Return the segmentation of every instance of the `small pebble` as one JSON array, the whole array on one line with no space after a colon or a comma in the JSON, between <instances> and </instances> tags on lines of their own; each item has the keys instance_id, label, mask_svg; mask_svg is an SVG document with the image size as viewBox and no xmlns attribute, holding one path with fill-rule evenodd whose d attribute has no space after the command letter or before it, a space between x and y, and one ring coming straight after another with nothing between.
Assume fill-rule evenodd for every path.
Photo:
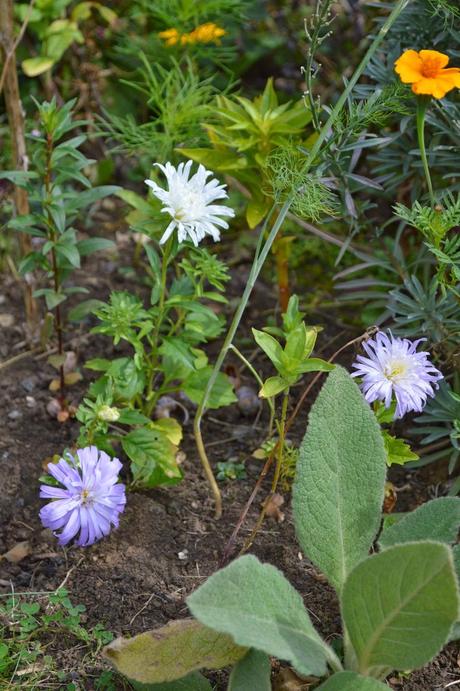
<instances>
[{"instance_id":1,"label":"small pebble","mask_svg":"<svg viewBox=\"0 0 460 691\"><path fill-rule=\"evenodd\" d=\"M8 418L11 420L16 420L22 417L22 412L16 409L11 411L8 414Z\"/></svg>"},{"instance_id":2,"label":"small pebble","mask_svg":"<svg viewBox=\"0 0 460 691\"><path fill-rule=\"evenodd\" d=\"M31 393L35 388L37 383L37 377L32 376L24 378L20 383L22 387L27 393Z\"/></svg>"},{"instance_id":3,"label":"small pebble","mask_svg":"<svg viewBox=\"0 0 460 691\"><path fill-rule=\"evenodd\" d=\"M183 561L188 559L189 553L187 549L184 550L179 552L178 555L179 560L181 560Z\"/></svg>"},{"instance_id":4,"label":"small pebble","mask_svg":"<svg viewBox=\"0 0 460 691\"><path fill-rule=\"evenodd\" d=\"M36 406L36 399L31 396L26 396L26 404L28 408L35 408Z\"/></svg>"}]
</instances>

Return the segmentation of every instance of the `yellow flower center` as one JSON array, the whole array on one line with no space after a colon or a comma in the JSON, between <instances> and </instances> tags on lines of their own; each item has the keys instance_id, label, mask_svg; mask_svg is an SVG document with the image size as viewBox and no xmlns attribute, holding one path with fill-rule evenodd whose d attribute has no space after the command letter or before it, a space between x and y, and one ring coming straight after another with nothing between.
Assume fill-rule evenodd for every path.
<instances>
[{"instance_id":1,"label":"yellow flower center","mask_svg":"<svg viewBox=\"0 0 460 691\"><path fill-rule=\"evenodd\" d=\"M392 380L396 379L399 375L403 375L407 372L407 367L405 363L398 363L396 362L386 367L384 372L387 379Z\"/></svg>"},{"instance_id":2,"label":"yellow flower center","mask_svg":"<svg viewBox=\"0 0 460 691\"><path fill-rule=\"evenodd\" d=\"M88 500L90 496L90 494L89 490L85 489L84 489L81 494L81 499L83 504L87 503Z\"/></svg>"}]
</instances>

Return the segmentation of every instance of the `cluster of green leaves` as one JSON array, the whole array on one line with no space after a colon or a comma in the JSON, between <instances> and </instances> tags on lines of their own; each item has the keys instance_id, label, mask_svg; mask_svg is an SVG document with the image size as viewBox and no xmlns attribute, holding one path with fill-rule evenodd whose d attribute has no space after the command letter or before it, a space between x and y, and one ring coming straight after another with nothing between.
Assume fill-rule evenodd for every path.
<instances>
[{"instance_id":1,"label":"cluster of green leaves","mask_svg":"<svg viewBox=\"0 0 460 691\"><path fill-rule=\"evenodd\" d=\"M90 629L84 626L82 618L86 608L82 605L73 605L65 588L60 588L52 594L14 594L3 596L0 602L0 685L5 684L5 688L17 689L22 688L42 688L45 683L62 684L70 680L70 673L73 669L62 669L49 652L50 644L64 637L72 644L86 649L92 661L96 660L101 648L114 638L100 623ZM74 689L73 683L59 688Z\"/></svg>"},{"instance_id":2,"label":"cluster of green leaves","mask_svg":"<svg viewBox=\"0 0 460 691\"><path fill-rule=\"evenodd\" d=\"M197 669L215 669L235 664L229 680L228 690L251 691L257 678L257 688L270 690L270 655L289 662L300 675L328 678L318 688L325 691L376 691L390 688L383 681L393 670L406 671L425 665L448 641L458 636L460 547L454 546L460 524L460 500L453 497L435 499L407 515L387 523L379 535L385 479L385 448L376 418L349 374L338 366L329 376L310 412L308 429L301 446L294 488L293 510L297 534L303 552L325 575L339 596L343 625L343 660L315 630L301 596L277 568L245 555L213 575L186 600L194 619L172 622L163 628L126 640L121 638L106 648L106 654L122 674L160 690L162 683L180 679L183 684L192 679L199 691L212 688L203 676L198 677ZM378 552L368 556L378 534Z\"/></svg>"},{"instance_id":3,"label":"cluster of green leaves","mask_svg":"<svg viewBox=\"0 0 460 691\"><path fill-rule=\"evenodd\" d=\"M52 281L53 287L36 289L35 296L45 298L47 308L51 310L66 300L69 295L88 292L83 288L68 283L73 271L81 266L81 259L99 250L114 247L111 241L101 238L78 239L74 223L89 206L120 189L115 186L93 187L84 171L93 161L85 156L79 149L88 137L82 133L68 138L71 132L80 128L86 123L72 119L72 110L76 100L70 101L60 108L54 99L38 106L41 132L30 137L32 154L30 172L4 171L0 173L0 179L7 179L27 190L32 208L31 214L11 219L9 228L31 235L35 239L35 249L21 259L19 270L22 275L32 271L40 271L47 282Z\"/></svg>"},{"instance_id":4,"label":"cluster of green leaves","mask_svg":"<svg viewBox=\"0 0 460 691\"><path fill-rule=\"evenodd\" d=\"M391 406L387 409L382 402L374 402L374 411L381 428L385 449L388 466L395 465L401 465L418 460L419 456L411 450L410 445L402 439L393 436L383 425L393 423L396 407L396 401L393 401Z\"/></svg>"},{"instance_id":5,"label":"cluster of green leaves","mask_svg":"<svg viewBox=\"0 0 460 691\"><path fill-rule=\"evenodd\" d=\"M254 228L268 214L273 202L273 191L268 170L268 160L273 151L280 147L291 148L295 144L299 145L305 141L306 127L311 122L311 115L302 101L281 103L273 85L273 80L269 79L262 94L251 100L241 96L218 96L213 121L205 123L210 144L210 148L194 148L186 147L179 149L183 155L202 164L212 170L229 174L243 185L249 196L246 211L246 218L250 228Z\"/></svg>"},{"instance_id":6,"label":"cluster of green leaves","mask_svg":"<svg viewBox=\"0 0 460 691\"><path fill-rule=\"evenodd\" d=\"M304 374L310 372L328 372L333 369L333 365L319 358L310 357L316 343L318 332L317 327L307 327L299 310L298 296L291 296L287 310L282 317L283 328L267 327L262 331L253 328L252 330L255 341L268 357L278 373L275 377L269 377L264 383L258 395L263 398L272 398L282 392L288 391L300 378ZM275 336L284 340L284 348L280 343Z\"/></svg>"},{"instance_id":7,"label":"cluster of green leaves","mask_svg":"<svg viewBox=\"0 0 460 691\"><path fill-rule=\"evenodd\" d=\"M107 24L112 25L117 18L117 14L105 4L91 0L80 2L73 6L67 17L66 8L71 4L72 0L36 0L33 7L26 3L14 3L16 17L22 22L27 21L28 30L39 43L39 56L23 59L22 68L27 77L35 77L50 70L58 62L69 47L74 43L80 44L84 43L84 37L80 29L80 24L91 16L92 12L96 11Z\"/></svg>"},{"instance_id":8,"label":"cluster of green leaves","mask_svg":"<svg viewBox=\"0 0 460 691\"><path fill-rule=\"evenodd\" d=\"M409 225L420 231L425 240L425 244L436 259L438 268L436 279L442 287L449 288L459 296L456 287L460 282L460 238L455 230L460 224L460 196L455 197L448 192L435 209L421 205L417 200L410 209L402 204L397 204L395 208L396 215Z\"/></svg>"},{"instance_id":9,"label":"cluster of green leaves","mask_svg":"<svg viewBox=\"0 0 460 691\"><path fill-rule=\"evenodd\" d=\"M175 263L175 274L167 284L167 275L180 249L175 239L169 245L162 258L151 243L146 244L147 272L151 286L149 307L145 307L139 298L127 292L112 292L107 303L100 302L94 311L99 323L92 331L111 338L115 346L122 342L129 345L132 354L112 359L97 358L87 361L86 367L102 374L90 387L87 396L77 411L77 417L82 424L78 445L94 444L114 455L113 441L119 442L130 460L134 485L146 487L175 484L181 480L182 472L177 462L177 450L183 434L179 422L169 417L152 420L157 406L164 396L183 396L191 404L199 404L212 368L201 345L219 336L225 325L225 319L212 308L227 302L223 294L229 276L225 265L204 249L193 248L180 262ZM230 381L224 374L219 374L207 405L212 409L227 405L236 400Z\"/></svg>"},{"instance_id":10,"label":"cluster of green leaves","mask_svg":"<svg viewBox=\"0 0 460 691\"><path fill-rule=\"evenodd\" d=\"M173 160L177 155L174 150L178 143L186 142L192 146L201 144L205 138L201 123L212 117L216 89L210 77L201 78L190 59L184 59L181 63L173 57L166 66L157 61L151 63L144 54L140 54L141 64L134 78L121 81L142 95L142 102L146 104L150 118L144 123L140 124L132 112L122 116L106 110L104 119L100 120L99 133L115 141L113 151L121 151L144 158L149 170L153 161Z\"/></svg>"}]
</instances>

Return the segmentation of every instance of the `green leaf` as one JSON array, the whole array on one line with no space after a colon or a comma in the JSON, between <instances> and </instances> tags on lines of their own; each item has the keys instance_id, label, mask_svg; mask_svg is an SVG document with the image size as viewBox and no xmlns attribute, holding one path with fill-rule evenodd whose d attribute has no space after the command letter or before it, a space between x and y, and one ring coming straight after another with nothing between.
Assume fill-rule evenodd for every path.
<instances>
[{"instance_id":1,"label":"green leaf","mask_svg":"<svg viewBox=\"0 0 460 691\"><path fill-rule=\"evenodd\" d=\"M87 361L84 366L88 369L105 372L111 367L112 361L108 359L100 358L94 358Z\"/></svg>"},{"instance_id":2,"label":"green leaf","mask_svg":"<svg viewBox=\"0 0 460 691\"><path fill-rule=\"evenodd\" d=\"M150 423L150 418L142 414L138 411L128 408L124 408L119 410L120 415L118 419L118 423L122 424L131 425L141 425Z\"/></svg>"},{"instance_id":3,"label":"green leaf","mask_svg":"<svg viewBox=\"0 0 460 691\"><path fill-rule=\"evenodd\" d=\"M96 237L94 238L90 238L78 242L77 245L78 250L81 256L87 256L97 251L111 249L115 247L115 243L111 240L103 238Z\"/></svg>"},{"instance_id":4,"label":"green leaf","mask_svg":"<svg viewBox=\"0 0 460 691\"><path fill-rule=\"evenodd\" d=\"M333 675L324 683L315 690L318 691L388 691L389 687L385 684L375 679L368 677L364 677L354 672L348 671L344 671Z\"/></svg>"},{"instance_id":5,"label":"green leaf","mask_svg":"<svg viewBox=\"0 0 460 691\"><path fill-rule=\"evenodd\" d=\"M239 645L251 647L290 662L300 674L323 676L327 668L327 658L332 652L314 629L301 597L278 569L268 564L263 564L254 556L248 555L239 558L223 569L214 574L186 600L193 615L204 624L220 632L230 634Z\"/></svg>"},{"instance_id":6,"label":"green leaf","mask_svg":"<svg viewBox=\"0 0 460 691\"><path fill-rule=\"evenodd\" d=\"M161 430L144 427L131 431L122 438L121 443L124 450L132 462L131 470L136 484L148 488L160 485L175 485L182 479L182 473L176 461L177 448Z\"/></svg>"},{"instance_id":7,"label":"green leaf","mask_svg":"<svg viewBox=\"0 0 460 691\"><path fill-rule=\"evenodd\" d=\"M233 669L230 675L227 691L271 691L271 666L269 657L265 653L252 649L239 661Z\"/></svg>"},{"instance_id":8,"label":"green leaf","mask_svg":"<svg viewBox=\"0 0 460 691\"><path fill-rule=\"evenodd\" d=\"M198 672L192 672L192 673L180 679L169 682L165 682L157 684L143 684L130 680L130 682L135 691L212 691L212 687L210 683L203 675Z\"/></svg>"},{"instance_id":9,"label":"green leaf","mask_svg":"<svg viewBox=\"0 0 460 691\"><path fill-rule=\"evenodd\" d=\"M381 432L374 414L351 377L343 368L337 366L329 375L310 412L307 431L300 448L293 491L293 505L296 530L301 547L305 553L324 573L339 592L351 568L367 556L380 524L385 482L386 458Z\"/></svg>"},{"instance_id":10,"label":"green leaf","mask_svg":"<svg viewBox=\"0 0 460 691\"><path fill-rule=\"evenodd\" d=\"M237 401L230 379L224 373L218 373L217 377L209 396L206 407L215 409L229 405ZM212 366L207 366L192 373L183 383L183 390L188 397L197 405L201 402L204 390L213 370Z\"/></svg>"},{"instance_id":11,"label":"green leaf","mask_svg":"<svg viewBox=\"0 0 460 691\"><path fill-rule=\"evenodd\" d=\"M83 320L87 315L92 313L96 309L103 307L105 303L99 300L95 299L91 299L83 301L69 311L67 317L71 321L78 322Z\"/></svg>"},{"instance_id":12,"label":"green leaf","mask_svg":"<svg viewBox=\"0 0 460 691\"><path fill-rule=\"evenodd\" d=\"M387 465L390 466L395 464L399 465L403 465L408 462L418 460L419 456L411 450L410 445L403 440L390 435L386 430L382 430L383 439L387 456Z\"/></svg>"},{"instance_id":13,"label":"green leaf","mask_svg":"<svg viewBox=\"0 0 460 691\"><path fill-rule=\"evenodd\" d=\"M204 148L177 148L176 151L185 157L202 164L207 168L216 171L227 171L238 170L246 167L247 163L245 159L240 157L236 156L234 151L221 148L216 150Z\"/></svg>"},{"instance_id":14,"label":"green leaf","mask_svg":"<svg viewBox=\"0 0 460 691\"><path fill-rule=\"evenodd\" d=\"M269 334L253 328L252 331L254 338L256 342L269 358L274 366L278 369L283 367L284 357L283 349L276 339Z\"/></svg>"},{"instance_id":15,"label":"green leaf","mask_svg":"<svg viewBox=\"0 0 460 691\"><path fill-rule=\"evenodd\" d=\"M45 72L51 68L54 64L55 60L49 57L45 56L36 57L27 59L22 62L22 68L24 73L29 77L34 77L39 75Z\"/></svg>"},{"instance_id":16,"label":"green leaf","mask_svg":"<svg viewBox=\"0 0 460 691\"><path fill-rule=\"evenodd\" d=\"M277 395L277 394L286 389L289 385L287 381L281 377L276 376L268 378L264 383L262 387L259 392L259 396L262 398L270 398Z\"/></svg>"},{"instance_id":17,"label":"green leaf","mask_svg":"<svg viewBox=\"0 0 460 691\"><path fill-rule=\"evenodd\" d=\"M76 268L80 268L80 255L77 246L62 242L58 242L55 247L57 255L63 256L72 266Z\"/></svg>"},{"instance_id":18,"label":"green leaf","mask_svg":"<svg viewBox=\"0 0 460 691\"><path fill-rule=\"evenodd\" d=\"M235 663L246 654L246 648L236 645L230 637L216 632L191 619L184 619L170 622L161 628L140 634L129 639L118 638L104 649L105 656L114 664L118 671L133 680L149 684L175 681L198 669L218 669Z\"/></svg>"},{"instance_id":19,"label":"green leaf","mask_svg":"<svg viewBox=\"0 0 460 691\"><path fill-rule=\"evenodd\" d=\"M442 497L428 502L411 512L407 514L396 523L384 529L379 538L379 545L383 550L393 545L420 540L432 540L449 544L455 542L460 526L460 497Z\"/></svg>"},{"instance_id":20,"label":"green leaf","mask_svg":"<svg viewBox=\"0 0 460 691\"><path fill-rule=\"evenodd\" d=\"M377 676L388 670L408 670L423 666L439 652L447 640L451 629L458 616L459 606L459 596L450 547L439 543L426 541L394 546L361 562L350 574L344 586L342 596L342 611L343 619L357 658L358 671L365 675Z\"/></svg>"},{"instance_id":21,"label":"green leaf","mask_svg":"<svg viewBox=\"0 0 460 691\"><path fill-rule=\"evenodd\" d=\"M251 199L249 200L246 211L246 219L250 229L254 228L263 220L270 210L271 206L271 199L264 197L260 197L253 195Z\"/></svg>"},{"instance_id":22,"label":"green leaf","mask_svg":"<svg viewBox=\"0 0 460 691\"><path fill-rule=\"evenodd\" d=\"M297 368L298 373L319 372L331 372L335 367L335 365L319 358L309 358Z\"/></svg>"}]
</instances>

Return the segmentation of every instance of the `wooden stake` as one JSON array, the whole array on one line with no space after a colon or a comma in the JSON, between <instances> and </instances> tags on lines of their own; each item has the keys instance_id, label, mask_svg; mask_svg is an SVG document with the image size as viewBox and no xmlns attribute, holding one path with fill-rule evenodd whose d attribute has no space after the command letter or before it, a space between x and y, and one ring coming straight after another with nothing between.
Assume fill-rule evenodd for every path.
<instances>
[{"instance_id":1,"label":"wooden stake","mask_svg":"<svg viewBox=\"0 0 460 691\"><path fill-rule=\"evenodd\" d=\"M2 76L5 105L9 123L12 148L12 167L16 170L27 171L29 161L27 155L25 137L24 116L20 96L16 64L13 13L13 0L0 0L0 46L4 64ZM33 290L34 278L32 274L25 274L24 279L24 295L26 316L29 329L32 333L36 330L38 319L37 303L32 294ZM27 191L16 185L14 198L17 216L29 214L29 203ZM30 236L24 233L19 233L19 242L23 257L31 251L31 241Z\"/></svg>"}]
</instances>

